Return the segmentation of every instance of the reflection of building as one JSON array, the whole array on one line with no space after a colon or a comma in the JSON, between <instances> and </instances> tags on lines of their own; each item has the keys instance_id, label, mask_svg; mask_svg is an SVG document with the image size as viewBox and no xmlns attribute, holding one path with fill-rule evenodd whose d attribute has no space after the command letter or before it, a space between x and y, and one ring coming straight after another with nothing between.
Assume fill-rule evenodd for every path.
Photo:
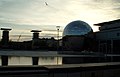
<instances>
[{"instance_id":1,"label":"reflection of building","mask_svg":"<svg viewBox=\"0 0 120 77\"><path fill-rule=\"evenodd\" d=\"M86 53L81 53L77 54L79 53L75 54L74 53L72 54L60 54L59 52L51 51L35 51L33 50L29 51L21 50L23 51L19 50L0 50L0 66L4 66L17 65L55 65L70 64L74 64L85 63L89 63L100 62L100 59L98 58L103 58L104 56L103 54L95 53L90 53L92 54Z\"/></svg>"},{"instance_id":2,"label":"reflection of building","mask_svg":"<svg viewBox=\"0 0 120 77\"><path fill-rule=\"evenodd\" d=\"M61 65L62 63L62 57L58 54L56 53L58 52L48 52L40 51L42 52L36 51L22 51L8 50L10 51L6 50L8 51L1 50L0 53L0 66L3 65L1 66L5 66L9 65L7 66L14 65Z\"/></svg>"}]
</instances>

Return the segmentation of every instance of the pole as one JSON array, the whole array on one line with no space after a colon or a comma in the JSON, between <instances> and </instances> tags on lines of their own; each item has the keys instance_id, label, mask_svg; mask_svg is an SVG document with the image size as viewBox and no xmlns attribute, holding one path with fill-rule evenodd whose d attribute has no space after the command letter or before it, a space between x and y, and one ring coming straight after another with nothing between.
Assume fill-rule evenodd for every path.
<instances>
[{"instance_id":1,"label":"pole","mask_svg":"<svg viewBox=\"0 0 120 77\"><path fill-rule=\"evenodd\" d=\"M59 32L60 26L56 26L57 30L57 51L59 48Z\"/></svg>"}]
</instances>

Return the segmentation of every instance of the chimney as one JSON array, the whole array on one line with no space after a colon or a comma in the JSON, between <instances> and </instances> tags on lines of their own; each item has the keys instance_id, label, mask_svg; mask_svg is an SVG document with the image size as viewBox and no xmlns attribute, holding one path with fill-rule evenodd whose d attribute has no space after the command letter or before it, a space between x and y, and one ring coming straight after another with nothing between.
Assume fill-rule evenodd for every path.
<instances>
[{"instance_id":1,"label":"chimney","mask_svg":"<svg viewBox=\"0 0 120 77\"><path fill-rule=\"evenodd\" d=\"M6 28L1 28L0 30L3 30L2 36L2 40L1 40L3 48L4 47L8 47L9 39L9 31L12 29Z\"/></svg>"},{"instance_id":2,"label":"chimney","mask_svg":"<svg viewBox=\"0 0 120 77\"><path fill-rule=\"evenodd\" d=\"M39 39L39 32L42 32L39 30L31 30L31 32L33 32L32 45L32 49L36 49L40 47L38 45Z\"/></svg>"},{"instance_id":3,"label":"chimney","mask_svg":"<svg viewBox=\"0 0 120 77\"><path fill-rule=\"evenodd\" d=\"M39 32L42 32L39 30L31 30L32 33L33 31L33 39L38 39L39 37Z\"/></svg>"}]
</instances>

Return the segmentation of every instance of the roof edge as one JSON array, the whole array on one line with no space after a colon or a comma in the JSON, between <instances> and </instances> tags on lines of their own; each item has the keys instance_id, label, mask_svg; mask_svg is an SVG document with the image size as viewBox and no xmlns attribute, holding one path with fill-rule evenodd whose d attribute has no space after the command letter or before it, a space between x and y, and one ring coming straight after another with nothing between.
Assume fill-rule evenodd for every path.
<instances>
[{"instance_id":1,"label":"roof edge","mask_svg":"<svg viewBox=\"0 0 120 77\"><path fill-rule=\"evenodd\" d=\"M120 22L120 19L115 19L117 20L108 21L100 23L94 24L92 25L97 26L102 26L106 24L111 24L116 22Z\"/></svg>"}]
</instances>

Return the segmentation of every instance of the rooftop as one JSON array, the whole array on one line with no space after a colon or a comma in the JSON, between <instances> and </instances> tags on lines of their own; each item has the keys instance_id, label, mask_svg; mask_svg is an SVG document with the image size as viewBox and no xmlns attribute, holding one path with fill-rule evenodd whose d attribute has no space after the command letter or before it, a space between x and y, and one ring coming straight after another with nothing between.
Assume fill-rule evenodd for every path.
<instances>
[{"instance_id":1,"label":"rooftop","mask_svg":"<svg viewBox=\"0 0 120 77\"><path fill-rule=\"evenodd\" d=\"M1 28L0 30L5 30L9 31L13 29L7 28Z\"/></svg>"},{"instance_id":2,"label":"rooftop","mask_svg":"<svg viewBox=\"0 0 120 77\"><path fill-rule=\"evenodd\" d=\"M31 30L31 32L41 32L41 30Z\"/></svg>"},{"instance_id":3,"label":"rooftop","mask_svg":"<svg viewBox=\"0 0 120 77\"><path fill-rule=\"evenodd\" d=\"M103 26L109 24L118 23L119 22L120 24L120 19L118 19L116 20L110 21L99 23L93 25L98 26Z\"/></svg>"}]
</instances>

